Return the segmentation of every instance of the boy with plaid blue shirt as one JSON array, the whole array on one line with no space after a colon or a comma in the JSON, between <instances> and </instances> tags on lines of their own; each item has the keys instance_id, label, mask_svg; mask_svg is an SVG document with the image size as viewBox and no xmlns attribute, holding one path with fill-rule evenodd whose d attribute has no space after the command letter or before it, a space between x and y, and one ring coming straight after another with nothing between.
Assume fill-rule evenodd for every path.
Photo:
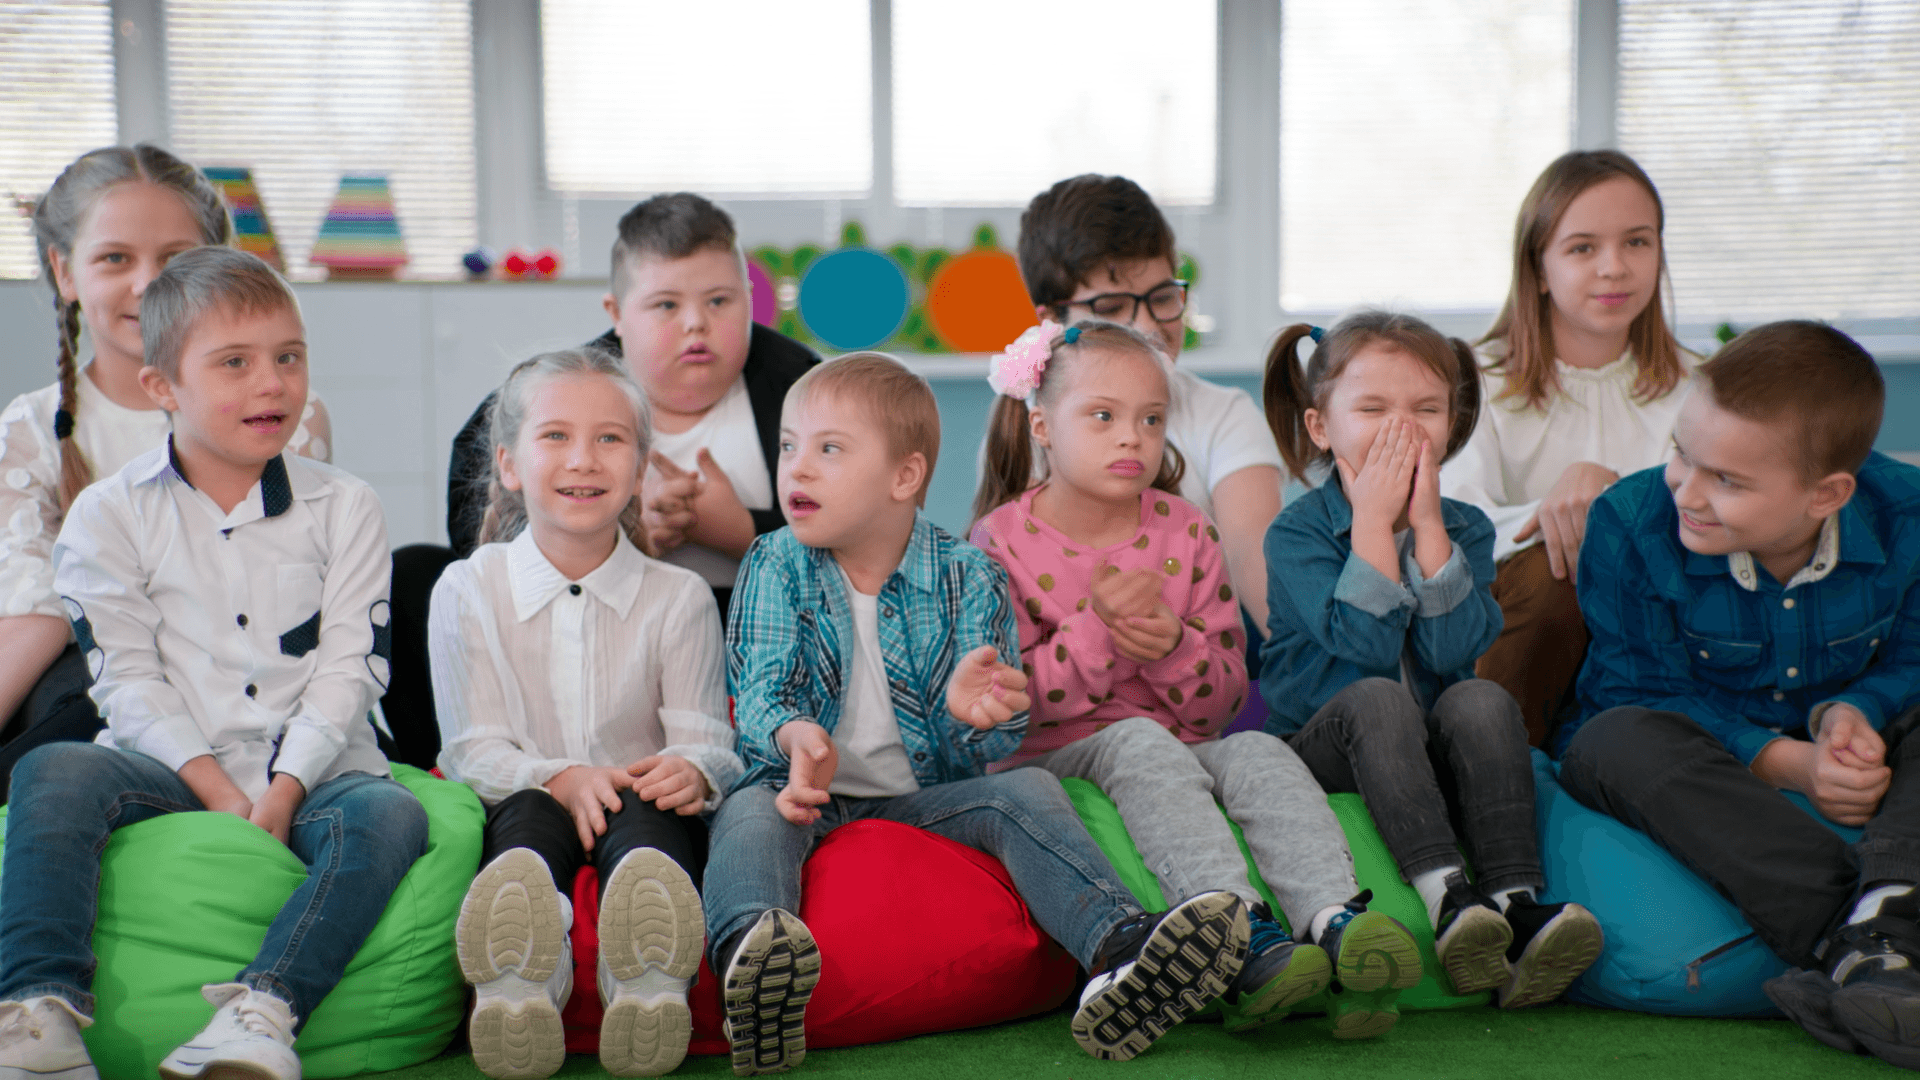
<instances>
[{"instance_id":1,"label":"boy with plaid blue shirt","mask_svg":"<svg viewBox=\"0 0 1920 1080\"><path fill-rule=\"evenodd\" d=\"M1670 464L1622 479L1591 506L1578 574L1580 601L1594 639L1578 685L1583 719L1566 750L1560 780L1574 797L1649 834L1737 904L1764 943L1801 969L1767 983L1768 996L1822 1042L1920 1068L1920 787L1920 658L1920 470L1872 452L1884 405L1884 383L1872 358L1846 335L1819 323L1781 322L1751 330L1698 369L1695 391L1680 412ZM1830 821L1865 828L1854 848L1777 793L1798 790Z\"/></svg>"}]
</instances>

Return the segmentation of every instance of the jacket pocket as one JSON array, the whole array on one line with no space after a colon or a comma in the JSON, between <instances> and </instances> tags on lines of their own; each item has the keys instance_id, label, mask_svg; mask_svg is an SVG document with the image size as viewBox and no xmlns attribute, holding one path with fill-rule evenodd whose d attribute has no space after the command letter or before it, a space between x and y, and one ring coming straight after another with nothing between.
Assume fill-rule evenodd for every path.
<instances>
[{"instance_id":1,"label":"jacket pocket","mask_svg":"<svg viewBox=\"0 0 1920 1080\"><path fill-rule=\"evenodd\" d=\"M1702 635L1681 627L1681 639L1694 666L1715 670L1737 670L1751 668L1759 662L1765 647L1759 642L1745 642Z\"/></svg>"},{"instance_id":2,"label":"jacket pocket","mask_svg":"<svg viewBox=\"0 0 1920 1080\"><path fill-rule=\"evenodd\" d=\"M1865 630L1826 642L1824 660L1829 678L1851 678L1857 676L1871 661L1878 649L1889 637L1894 619L1892 614L1869 625Z\"/></svg>"}]
</instances>

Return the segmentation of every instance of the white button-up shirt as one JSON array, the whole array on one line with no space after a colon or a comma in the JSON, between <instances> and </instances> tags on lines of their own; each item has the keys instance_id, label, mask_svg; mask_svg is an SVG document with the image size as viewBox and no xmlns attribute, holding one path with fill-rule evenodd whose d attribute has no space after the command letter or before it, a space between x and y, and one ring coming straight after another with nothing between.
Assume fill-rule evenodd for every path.
<instances>
[{"instance_id":1,"label":"white button-up shirt","mask_svg":"<svg viewBox=\"0 0 1920 1080\"><path fill-rule=\"evenodd\" d=\"M487 544L447 568L433 591L429 619L429 651L442 748L438 761L447 777L466 783L489 805L519 790L542 786L569 766L626 767L657 753L682 756L702 772L713 792L705 808L711 810L743 771L727 715L723 638L711 589L700 574L646 557L622 535L607 562L574 583L547 561L527 530L512 542Z\"/></svg>"},{"instance_id":2,"label":"white button-up shirt","mask_svg":"<svg viewBox=\"0 0 1920 1080\"><path fill-rule=\"evenodd\" d=\"M54 548L55 581L95 680L91 693L109 724L97 742L145 754L176 770L195 757L211 754L249 799L263 795L274 772L293 775L309 790L345 772L390 773L367 715L388 680L390 559L381 505L369 485L329 465L285 452L267 463L261 479L229 514L185 481L168 441L82 493L71 507Z\"/></svg>"}]
</instances>

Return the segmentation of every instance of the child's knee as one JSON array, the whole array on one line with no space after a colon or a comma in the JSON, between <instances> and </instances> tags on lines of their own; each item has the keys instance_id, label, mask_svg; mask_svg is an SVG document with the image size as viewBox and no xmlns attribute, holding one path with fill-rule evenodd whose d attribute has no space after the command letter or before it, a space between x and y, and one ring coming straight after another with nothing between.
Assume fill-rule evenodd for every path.
<instances>
[{"instance_id":1,"label":"child's knee","mask_svg":"<svg viewBox=\"0 0 1920 1080\"><path fill-rule=\"evenodd\" d=\"M1713 738L1682 714L1633 706L1623 706L1603 711L1584 724L1574 735L1563 758L1563 771L1589 776L1603 784L1645 771L1649 763L1670 764L1682 759L1690 742Z\"/></svg>"},{"instance_id":2,"label":"child's knee","mask_svg":"<svg viewBox=\"0 0 1920 1080\"><path fill-rule=\"evenodd\" d=\"M1355 740L1406 739L1424 743L1426 738L1424 717L1421 709L1406 686L1396 681L1380 677L1369 677L1352 683L1338 695L1343 711L1360 722L1353 726Z\"/></svg>"},{"instance_id":3,"label":"child's knee","mask_svg":"<svg viewBox=\"0 0 1920 1080\"><path fill-rule=\"evenodd\" d=\"M1072 802L1058 778L1044 769L1025 766L994 776L1000 799L1011 808L1044 814L1051 812L1072 812Z\"/></svg>"},{"instance_id":4,"label":"child's knee","mask_svg":"<svg viewBox=\"0 0 1920 1080\"><path fill-rule=\"evenodd\" d=\"M42 745L26 753L16 765L11 780L12 799L17 803L22 797L42 788L65 791L77 788L101 775L102 757L114 754L114 750L89 742L60 741Z\"/></svg>"},{"instance_id":5,"label":"child's knee","mask_svg":"<svg viewBox=\"0 0 1920 1080\"><path fill-rule=\"evenodd\" d=\"M1456 684L1444 691L1434 710L1437 717L1456 735L1471 735L1495 742L1505 741L1525 745L1527 736L1523 717L1517 703L1510 693L1498 683L1481 679L1469 679Z\"/></svg>"}]
</instances>

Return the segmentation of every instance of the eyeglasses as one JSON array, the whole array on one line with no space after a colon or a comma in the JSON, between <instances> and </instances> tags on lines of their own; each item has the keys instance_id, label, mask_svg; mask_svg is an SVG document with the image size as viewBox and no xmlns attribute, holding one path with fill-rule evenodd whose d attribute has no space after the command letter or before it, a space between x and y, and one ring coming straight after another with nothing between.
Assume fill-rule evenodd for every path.
<instances>
[{"instance_id":1,"label":"eyeglasses","mask_svg":"<svg viewBox=\"0 0 1920 1080\"><path fill-rule=\"evenodd\" d=\"M1121 292L1100 294L1086 299L1065 302L1062 307L1084 306L1097 318L1129 324L1137 315L1140 305L1144 302L1151 317L1157 322L1168 323L1180 319L1187 307L1187 292L1190 282L1174 278L1141 295Z\"/></svg>"}]
</instances>

